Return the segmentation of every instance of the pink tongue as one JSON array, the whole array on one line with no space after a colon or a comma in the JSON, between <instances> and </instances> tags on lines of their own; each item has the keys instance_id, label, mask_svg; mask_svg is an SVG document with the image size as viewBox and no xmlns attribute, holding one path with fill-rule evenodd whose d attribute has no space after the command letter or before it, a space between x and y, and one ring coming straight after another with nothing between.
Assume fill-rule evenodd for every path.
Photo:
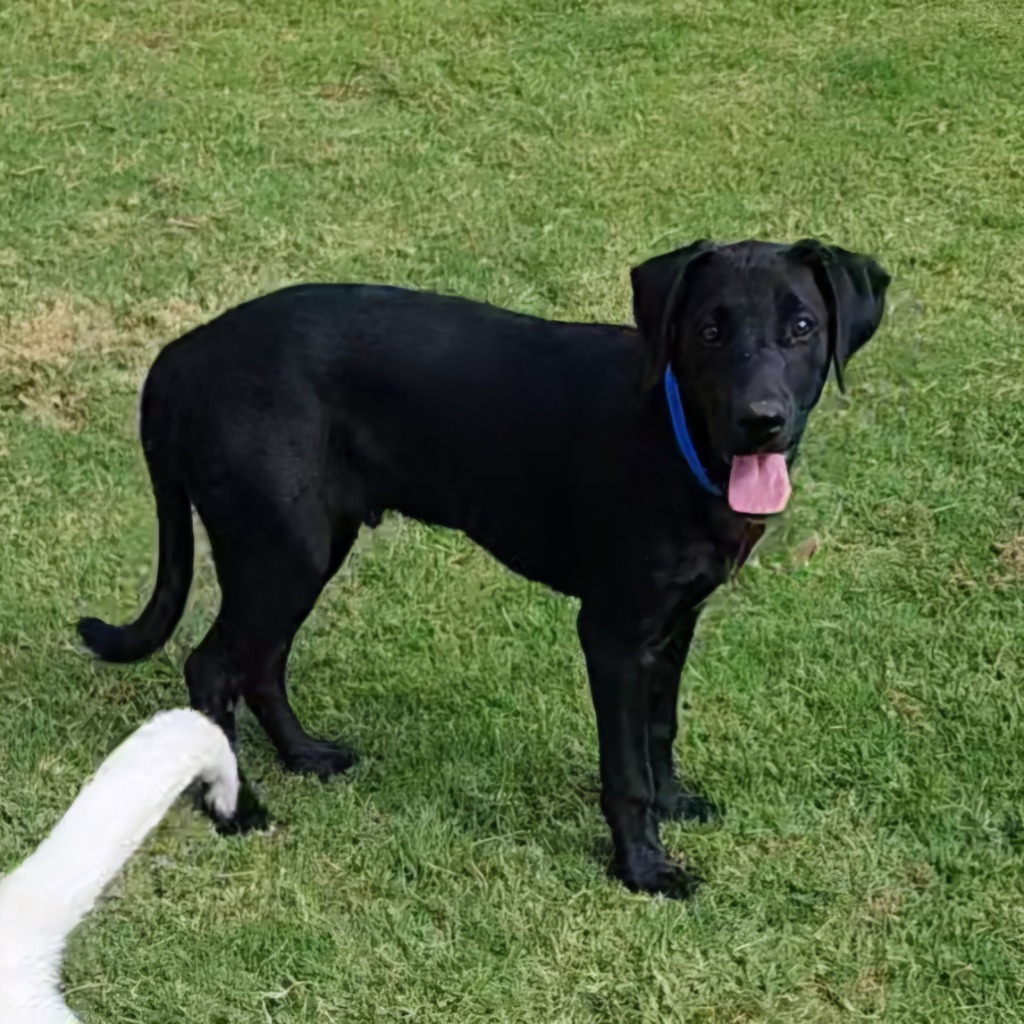
<instances>
[{"instance_id":1,"label":"pink tongue","mask_svg":"<svg viewBox=\"0 0 1024 1024\"><path fill-rule=\"evenodd\" d=\"M780 512L785 508L791 493L791 487L785 457L780 454L737 456L733 458L728 489L728 501L732 511L749 515L762 515Z\"/></svg>"}]
</instances>

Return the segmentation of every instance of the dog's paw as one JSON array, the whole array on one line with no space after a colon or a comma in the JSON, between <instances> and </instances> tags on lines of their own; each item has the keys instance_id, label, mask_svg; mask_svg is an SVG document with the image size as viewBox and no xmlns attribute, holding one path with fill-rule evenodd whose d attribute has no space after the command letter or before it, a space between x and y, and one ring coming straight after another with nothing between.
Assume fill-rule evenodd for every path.
<instances>
[{"instance_id":1,"label":"dog's paw","mask_svg":"<svg viewBox=\"0 0 1024 1024\"><path fill-rule=\"evenodd\" d=\"M718 822L723 816L723 809L711 800L697 794L685 791L676 784L659 792L654 804L654 811L661 820L691 820L704 824Z\"/></svg>"},{"instance_id":2,"label":"dog's paw","mask_svg":"<svg viewBox=\"0 0 1024 1024\"><path fill-rule=\"evenodd\" d=\"M204 801L206 810L212 819L217 832L223 836L243 835L250 832L267 830L270 824L269 812L255 794L250 785L243 783L239 791L235 812L229 816L220 815L209 803Z\"/></svg>"},{"instance_id":3,"label":"dog's paw","mask_svg":"<svg viewBox=\"0 0 1024 1024\"><path fill-rule=\"evenodd\" d=\"M355 764L356 757L353 751L344 745L322 740L317 740L281 758L285 769L296 774L316 775L323 781L335 775L345 772Z\"/></svg>"},{"instance_id":4,"label":"dog's paw","mask_svg":"<svg viewBox=\"0 0 1024 1024\"><path fill-rule=\"evenodd\" d=\"M620 863L614 873L630 891L663 896L667 898L681 900L690 898L695 892L700 882L699 876L667 858L662 851L644 849L633 851L625 863Z\"/></svg>"},{"instance_id":5,"label":"dog's paw","mask_svg":"<svg viewBox=\"0 0 1024 1024\"><path fill-rule=\"evenodd\" d=\"M239 785L236 779L219 778L207 786L203 798L208 814L216 820L222 819L226 820L234 816L237 810L239 794Z\"/></svg>"}]
</instances>

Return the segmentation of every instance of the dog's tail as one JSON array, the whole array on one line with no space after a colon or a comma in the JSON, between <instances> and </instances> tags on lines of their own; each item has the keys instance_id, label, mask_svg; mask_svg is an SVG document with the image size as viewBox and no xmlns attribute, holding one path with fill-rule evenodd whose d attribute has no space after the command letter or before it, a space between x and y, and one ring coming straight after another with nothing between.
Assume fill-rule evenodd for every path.
<instances>
[{"instance_id":1,"label":"dog's tail","mask_svg":"<svg viewBox=\"0 0 1024 1024\"><path fill-rule=\"evenodd\" d=\"M123 663L133 662L150 656L168 640L184 611L192 581L194 548L190 497L163 444L166 435L172 433L168 411L160 397L152 371L140 394L140 433L150 472L159 526L158 538L159 549L156 585L148 603L136 620L124 626L114 626L96 618L84 618L78 621L78 631L86 646L103 661Z\"/></svg>"},{"instance_id":2,"label":"dog's tail","mask_svg":"<svg viewBox=\"0 0 1024 1024\"><path fill-rule=\"evenodd\" d=\"M75 1019L59 993L60 964L67 936L92 909L98 897L188 784L198 777L206 784L206 801L215 815L227 819L235 813L239 787L237 763L225 734L207 717L188 709L160 713L140 728L109 756L51 833L22 865L0 882L0 1021L22 1024L68 1024Z\"/></svg>"}]
</instances>

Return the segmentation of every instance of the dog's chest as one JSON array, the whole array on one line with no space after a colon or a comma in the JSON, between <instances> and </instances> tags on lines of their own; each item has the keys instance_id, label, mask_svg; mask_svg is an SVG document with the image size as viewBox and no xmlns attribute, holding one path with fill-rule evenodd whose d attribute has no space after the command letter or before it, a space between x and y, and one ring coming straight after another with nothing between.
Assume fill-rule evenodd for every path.
<instances>
[{"instance_id":1,"label":"dog's chest","mask_svg":"<svg viewBox=\"0 0 1024 1024\"><path fill-rule=\"evenodd\" d=\"M734 536L731 543L732 553L726 555L727 562L730 566L730 576L734 579L750 556L753 550L765 533L766 525L762 520L745 520Z\"/></svg>"},{"instance_id":2,"label":"dog's chest","mask_svg":"<svg viewBox=\"0 0 1024 1024\"><path fill-rule=\"evenodd\" d=\"M734 517L727 527L713 530L705 537L692 539L687 543L676 548L664 564L660 582L670 589L700 594L701 600L722 584L736 576L765 532L765 522Z\"/></svg>"}]
</instances>

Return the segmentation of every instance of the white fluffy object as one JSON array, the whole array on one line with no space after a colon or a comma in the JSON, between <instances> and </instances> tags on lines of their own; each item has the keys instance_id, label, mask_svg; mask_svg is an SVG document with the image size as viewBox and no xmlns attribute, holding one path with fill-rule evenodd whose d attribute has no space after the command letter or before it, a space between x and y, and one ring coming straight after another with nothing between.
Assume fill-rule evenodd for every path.
<instances>
[{"instance_id":1,"label":"white fluffy object","mask_svg":"<svg viewBox=\"0 0 1024 1024\"><path fill-rule=\"evenodd\" d=\"M96 900L185 788L197 777L207 784L206 801L215 814L226 819L235 813L238 791L238 773L235 757L223 732L203 715L187 709L160 713L136 731L108 757L48 837L25 862L0 882L0 1021L4 1024L71 1024L76 1020L60 993L60 967L67 937L95 905Z\"/></svg>"}]
</instances>

